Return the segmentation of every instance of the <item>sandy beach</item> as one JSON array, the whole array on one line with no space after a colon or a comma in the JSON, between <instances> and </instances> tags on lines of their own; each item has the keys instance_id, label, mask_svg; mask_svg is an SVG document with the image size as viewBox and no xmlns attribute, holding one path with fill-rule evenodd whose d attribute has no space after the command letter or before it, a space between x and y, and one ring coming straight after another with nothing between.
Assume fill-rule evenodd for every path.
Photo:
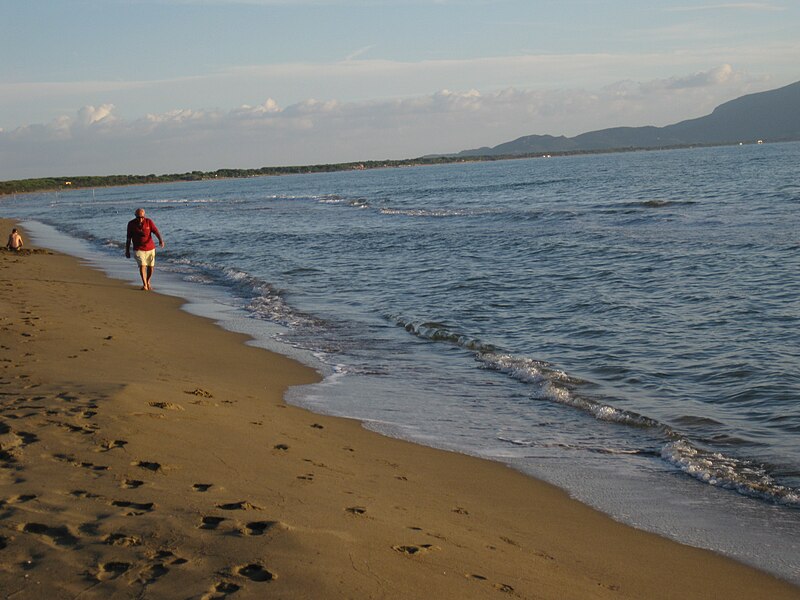
<instances>
[{"instance_id":1,"label":"sandy beach","mask_svg":"<svg viewBox=\"0 0 800 600\"><path fill-rule=\"evenodd\" d=\"M387 438L363 429L358 422L317 415L282 402L287 387L318 381L316 372L290 359L244 344L248 339L181 310L182 300L158 294L158 272L151 294L92 270L72 257L27 248L23 253L0 252L0 511L0 598L442 598L619 599L800 598L800 588L711 552L692 548L625 526L569 498L564 492L499 464ZM0 231L9 231L14 223L0 219Z\"/></svg>"}]
</instances>

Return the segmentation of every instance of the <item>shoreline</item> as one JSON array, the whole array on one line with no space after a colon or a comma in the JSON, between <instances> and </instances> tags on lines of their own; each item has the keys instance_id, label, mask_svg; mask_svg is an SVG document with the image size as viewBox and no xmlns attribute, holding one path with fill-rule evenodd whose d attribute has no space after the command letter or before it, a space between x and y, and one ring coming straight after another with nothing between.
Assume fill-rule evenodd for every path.
<instances>
[{"instance_id":1,"label":"shoreline","mask_svg":"<svg viewBox=\"0 0 800 600\"><path fill-rule=\"evenodd\" d=\"M221 597L234 592L244 598L272 592L280 597L412 597L479 598L497 592L528 598L800 597L800 588L726 558L628 527L569 498L565 492L497 463L388 438L364 429L358 421L319 415L283 403L287 387L319 380L312 370L288 358L244 344L248 336L225 331L207 319L180 311L181 299L141 292L61 254L3 254L0 259L3 274L2 357L8 383L2 391L3 517L0 528L0 587L31 597L49 592L100 597L146 592L161 597Z\"/></svg>"},{"instance_id":2,"label":"shoreline","mask_svg":"<svg viewBox=\"0 0 800 600\"><path fill-rule=\"evenodd\" d=\"M225 168L209 171L174 174L148 175L117 175L42 177L0 181L0 197L22 195L67 192L73 190L97 189L178 183L206 182L263 177L278 177L290 175L309 175L351 171L406 168L516 160L528 160L542 158L562 158L611 154L650 152L759 145L754 142L728 142L724 143L693 144L657 147L611 148L599 150L574 150L555 152L537 152L521 154L479 155L474 156L434 155L405 159L366 160L341 163L279 166L235 169ZM46 187L18 190L10 188L35 181L52 182ZM788 139L765 142L769 144L793 143L800 141ZM103 183L102 180L126 179L132 180L127 182ZM92 180L82 185L74 183L81 180ZM64 183L55 184L56 180ZM96 185L93 180L99 180Z\"/></svg>"}]
</instances>

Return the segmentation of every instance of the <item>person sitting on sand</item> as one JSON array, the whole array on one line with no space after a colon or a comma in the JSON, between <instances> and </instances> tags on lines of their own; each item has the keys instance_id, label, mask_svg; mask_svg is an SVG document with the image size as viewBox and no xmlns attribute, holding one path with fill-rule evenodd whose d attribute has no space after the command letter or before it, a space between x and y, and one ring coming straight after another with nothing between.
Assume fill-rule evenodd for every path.
<instances>
[{"instance_id":1,"label":"person sitting on sand","mask_svg":"<svg viewBox=\"0 0 800 600\"><path fill-rule=\"evenodd\" d=\"M155 234L159 241L159 245L162 249L165 245L159 230L151 219L145 217L145 211L142 207L135 210L136 218L128 222L125 254L126 258L130 258L130 247L132 241L142 281L142 290L151 291L150 281L155 267L155 245L151 234Z\"/></svg>"},{"instance_id":2,"label":"person sitting on sand","mask_svg":"<svg viewBox=\"0 0 800 600\"><path fill-rule=\"evenodd\" d=\"M18 252L22 249L23 245L23 241L21 236L16 228L13 228L9 236L7 244L7 248Z\"/></svg>"}]
</instances>

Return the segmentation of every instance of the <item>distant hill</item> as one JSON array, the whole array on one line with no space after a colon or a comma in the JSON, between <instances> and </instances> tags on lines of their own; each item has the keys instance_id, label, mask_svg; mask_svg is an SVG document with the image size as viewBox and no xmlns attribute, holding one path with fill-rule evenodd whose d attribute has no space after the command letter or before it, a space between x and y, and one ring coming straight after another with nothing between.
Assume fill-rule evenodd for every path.
<instances>
[{"instance_id":1,"label":"distant hill","mask_svg":"<svg viewBox=\"0 0 800 600\"><path fill-rule=\"evenodd\" d=\"M747 95L720 105L709 115L662 127L649 126L639 127L618 127L584 133L574 137L542 135L529 135L495 146L462 151L455 156L464 157L491 156L509 156L527 154L616 150L639 148L656 148L697 145L729 144L762 140L771 142L800 140L800 81L775 90Z\"/></svg>"}]
</instances>

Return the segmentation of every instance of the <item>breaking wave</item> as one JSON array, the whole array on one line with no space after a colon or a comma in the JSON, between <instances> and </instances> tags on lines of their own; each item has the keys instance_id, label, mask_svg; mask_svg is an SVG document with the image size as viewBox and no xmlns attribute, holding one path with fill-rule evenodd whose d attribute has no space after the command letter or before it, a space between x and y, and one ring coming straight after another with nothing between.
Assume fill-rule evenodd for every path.
<instances>
[{"instance_id":1,"label":"breaking wave","mask_svg":"<svg viewBox=\"0 0 800 600\"><path fill-rule=\"evenodd\" d=\"M516 380L531 386L531 398L562 404L581 411L600 421L648 430L662 440L661 447L620 450L581 448L593 452L613 454L638 454L658 457L701 482L790 507L800 508L800 490L778 484L766 468L751 461L704 450L670 426L655 419L596 400L580 393L580 388L585 382L569 375L548 362L503 352L494 345L483 342L476 337L460 333L439 322L425 321L418 322L398 316L389 316L390 320L415 336L434 342L443 342L474 352L476 361L483 368L503 373ZM536 445L533 441L498 438L513 445Z\"/></svg>"},{"instance_id":2,"label":"breaking wave","mask_svg":"<svg viewBox=\"0 0 800 600\"><path fill-rule=\"evenodd\" d=\"M485 213L488 211L479 211L463 209L427 209L415 208L403 209L381 208L380 213L386 215L406 216L415 217L434 217L439 218L450 217L477 216Z\"/></svg>"},{"instance_id":3,"label":"breaking wave","mask_svg":"<svg viewBox=\"0 0 800 600\"><path fill-rule=\"evenodd\" d=\"M750 461L738 459L715 452L708 452L694 446L684 438L665 444L661 451L661 458L675 466L685 473L707 484L736 491L744 495L763 499L795 508L800 508L800 490L778 484L763 465L758 465Z\"/></svg>"},{"instance_id":4,"label":"breaking wave","mask_svg":"<svg viewBox=\"0 0 800 600\"><path fill-rule=\"evenodd\" d=\"M185 258L171 258L166 261L170 270L181 275L185 280L197 283L222 285L231 292L244 303L244 308L256 317L288 327L305 327L319 324L319 320L293 308L286 302L281 291L265 281L236 268L226 267L219 269L211 264Z\"/></svg>"},{"instance_id":5,"label":"breaking wave","mask_svg":"<svg viewBox=\"0 0 800 600\"><path fill-rule=\"evenodd\" d=\"M347 198L334 194L321 196L316 198L319 203L323 204L342 205L354 208L365 209L371 207L369 201L363 198Z\"/></svg>"}]
</instances>

